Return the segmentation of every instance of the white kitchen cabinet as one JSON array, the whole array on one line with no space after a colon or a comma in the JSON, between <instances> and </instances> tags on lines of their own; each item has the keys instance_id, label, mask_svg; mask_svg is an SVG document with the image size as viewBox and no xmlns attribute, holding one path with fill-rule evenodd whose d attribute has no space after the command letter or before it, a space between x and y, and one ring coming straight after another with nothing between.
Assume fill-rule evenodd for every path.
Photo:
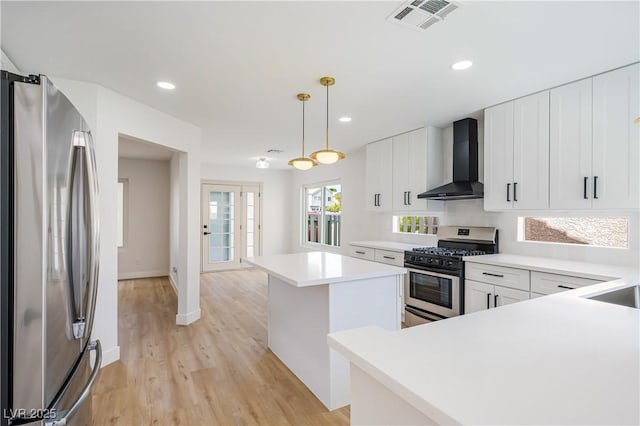
<instances>
[{"instance_id":1,"label":"white kitchen cabinet","mask_svg":"<svg viewBox=\"0 0 640 426\"><path fill-rule=\"evenodd\" d=\"M549 92L545 91L492 107L485 110L485 181L485 192L484 205L486 210L531 209L548 209L549 187Z\"/></svg>"},{"instance_id":2,"label":"white kitchen cabinet","mask_svg":"<svg viewBox=\"0 0 640 426\"><path fill-rule=\"evenodd\" d=\"M465 313L470 313L480 311L530 299L530 292L526 291L503 287L486 283L465 279Z\"/></svg>"},{"instance_id":3,"label":"white kitchen cabinet","mask_svg":"<svg viewBox=\"0 0 640 426\"><path fill-rule=\"evenodd\" d=\"M443 183L442 138L442 130L434 127L428 127L419 129L393 137L393 210L402 212L443 210L443 201L418 199L417 195L431 188Z\"/></svg>"},{"instance_id":4,"label":"white kitchen cabinet","mask_svg":"<svg viewBox=\"0 0 640 426\"><path fill-rule=\"evenodd\" d=\"M485 109L484 116L484 193L484 210L504 210L512 208L513 164L513 145L514 135L513 131L514 119L514 102L508 102Z\"/></svg>"},{"instance_id":5,"label":"white kitchen cabinet","mask_svg":"<svg viewBox=\"0 0 640 426\"><path fill-rule=\"evenodd\" d=\"M550 90L550 209L591 209L593 176L592 169L592 79L590 78Z\"/></svg>"},{"instance_id":6,"label":"white kitchen cabinet","mask_svg":"<svg viewBox=\"0 0 640 426\"><path fill-rule=\"evenodd\" d=\"M602 280L597 280L579 277L531 271L531 291L540 294L547 295L595 284L603 282Z\"/></svg>"},{"instance_id":7,"label":"white kitchen cabinet","mask_svg":"<svg viewBox=\"0 0 640 426\"><path fill-rule=\"evenodd\" d=\"M549 92L547 91L514 100L514 142L513 189L512 196L514 209L523 209L527 210L548 208L549 204Z\"/></svg>"},{"instance_id":8,"label":"white kitchen cabinet","mask_svg":"<svg viewBox=\"0 0 640 426\"><path fill-rule=\"evenodd\" d=\"M470 313L490 309L492 306L492 298L494 289L494 285L479 282L471 280L465 279L465 305L464 309L465 313Z\"/></svg>"},{"instance_id":9,"label":"white kitchen cabinet","mask_svg":"<svg viewBox=\"0 0 640 426\"><path fill-rule=\"evenodd\" d=\"M640 114L639 84L640 65L636 64L551 90L550 103L550 207L554 209L622 209L639 207L640 179L637 162L640 152L640 127L633 122Z\"/></svg>"},{"instance_id":10,"label":"white kitchen cabinet","mask_svg":"<svg viewBox=\"0 0 640 426\"><path fill-rule=\"evenodd\" d=\"M389 250L375 249L374 260L379 263L383 263L395 266L404 267L404 252L400 252L394 251Z\"/></svg>"},{"instance_id":11,"label":"white kitchen cabinet","mask_svg":"<svg viewBox=\"0 0 640 426\"><path fill-rule=\"evenodd\" d=\"M383 140L366 145L366 190L367 198L366 200L367 210L380 212L392 210L392 179L393 153L392 138Z\"/></svg>"},{"instance_id":12,"label":"white kitchen cabinet","mask_svg":"<svg viewBox=\"0 0 640 426\"><path fill-rule=\"evenodd\" d=\"M525 291L530 291L530 272L529 270L492 265L467 262L465 265L465 278L479 282L484 282L490 284L495 284L504 287L508 287Z\"/></svg>"},{"instance_id":13,"label":"white kitchen cabinet","mask_svg":"<svg viewBox=\"0 0 640 426\"><path fill-rule=\"evenodd\" d=\"M375 249L366 247L355 246L351 245L349 249L349 256L359 258L366 260L375 261Z\"/></svg>"},{"instance_id":14,"label":"white kitchen cabinet","mask_svg":"<svg viewBox=\"0 0 640 426\"><path fill-rule=\"evenodd\" d=\"M621 208L639 208L640 198L639 191L640 175L638 161L640 154L640 126L633 121L640 116L640 63L629 66L593 77L593 176L592 207L598 209Z\"/></svg>"}]
</instances>

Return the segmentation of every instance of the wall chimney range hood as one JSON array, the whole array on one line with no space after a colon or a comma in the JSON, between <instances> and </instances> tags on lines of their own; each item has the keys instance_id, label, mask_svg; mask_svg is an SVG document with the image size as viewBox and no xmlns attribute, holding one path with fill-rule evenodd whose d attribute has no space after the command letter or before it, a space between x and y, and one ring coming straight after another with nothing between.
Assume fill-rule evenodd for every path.
<instances>
[{"instance_id":1,"label":"wall chimney range hood","mask_svg":"<svg viewBox=\"0 0 640 426\"><path fill-rule=\"evenodd\" d=\"M478 181L478 145L477 120L470 118L466 118L453 123L453 182L432 189L418 195L420 199L446 200L475 199L484 197L484 187L482 183Z\"/></svg>"}]
</instances>

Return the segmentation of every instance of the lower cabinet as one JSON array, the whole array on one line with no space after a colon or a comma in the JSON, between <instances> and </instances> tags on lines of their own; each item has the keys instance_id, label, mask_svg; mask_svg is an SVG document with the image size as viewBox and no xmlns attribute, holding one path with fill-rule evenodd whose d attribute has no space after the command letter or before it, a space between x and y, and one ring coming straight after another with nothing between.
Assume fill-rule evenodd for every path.
<instances>
[{"instance_id":1,"label":"lower cabinet","mask_svg":"<svg viewBox=\"0 0 640 426\"><path fill-rule=\"evenodd\" d=\"M508 288L495 285L466 279L465 282L465 314L497 307L521 301L528 300L530 293L526 291Z\"/></svg>"}]
</instances>

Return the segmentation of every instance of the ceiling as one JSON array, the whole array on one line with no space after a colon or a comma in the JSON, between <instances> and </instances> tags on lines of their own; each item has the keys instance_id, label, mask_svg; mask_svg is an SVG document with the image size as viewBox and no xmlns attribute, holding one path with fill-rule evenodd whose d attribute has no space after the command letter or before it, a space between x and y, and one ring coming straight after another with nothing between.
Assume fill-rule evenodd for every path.
<instances>
[{"instance_id":1,"label":"ceiling","mask_svg":"<svg viewBox=\"0 0 640 426\"><path fill-rule=\"evenodd\" d=\"M120 134L118 142L118 157L122 158L137 159L159 160L164 161L170 160L175 151L171 149L162 146L126 136Z\"/></svg>"},{"instance_id":2,"label":"ceiling","mask_svg":"<svg viewBox=\"0 0 640 426\"><path fill-rule=\"evenodd\" d=\"M55 2L1 1L2 49L23 72L41 73L97 83L203 128L203 162L253 166L257 157L270 157L273 168L286 168L286 161L300 154L301 106L295 95L303 91L312 94L307 106L307 153L323 146L325 121L325 89L317 81L324 75L336 77L336 85L330 88L330 145L347 153L372 141L425 125L447 126L454 120L497 103L640 60L640 2L560 2L489 2L465 1L445 20L420 33L385 20L402 2L393 1L319 2ZM471 59L475 65L467 71L453 71L449 65L461 59ZM171 93L155 87L158 80L169 80L178 87ZM337 118L345 114L354 118L350 124L338 123ZM272 147L285 151L272 156L265 152Z\"/></svg>"}]
</instances>

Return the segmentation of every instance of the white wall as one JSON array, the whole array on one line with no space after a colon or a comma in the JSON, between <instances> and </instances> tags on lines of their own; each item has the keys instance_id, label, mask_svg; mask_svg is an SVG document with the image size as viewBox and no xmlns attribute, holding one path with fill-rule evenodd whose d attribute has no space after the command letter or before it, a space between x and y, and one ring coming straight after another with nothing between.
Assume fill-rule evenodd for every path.
<instances>
[{"instance_id":1,"label":"white wall","mask_svg":"<svg viewBox=\"0 0 640 426\"><path fill-rule=\"evenodd\" d=\"M72 101L85 117L92 129L95 141L100 193L101 227L100 248L100 268L98 296L93 336L101 340L104 349L103 366L120 358L117 338L117 227L115 209L117 198L118 141L120 134L152 142L181 152L179 156L180 216L178 247L180 255L177 267L178 304L177 323L186 325L200 318L199 297L199 195L201 130L196 127L98 85L56 78L52 78L57 87Z\"/></svg>"},{"instance_id":2,"label":"white wall","mask_svg":"<svg viewBox=\"0 0 640 426\"><path fill-rule=\"evenodd\" d=\"M170 172L169 161L140 159L119 158L118 165L118 179L126 180L125 207L124 211L125 217L125 236L124 247L118 249L118 280L159 276L168 276L170 267L169 250L170 240L169 236L170 230L169 218L170 202Z\"/></svg>"},{"instance_id":3,"label":"white wall","mask_svg":"<svg viewBox=\"0 0 640 426\"><path fill-rule=\"evenodd\" d=\"M376 234L375 226L377 226L376 215L367 211L365 207L365 172L366 150L364 147L347 154L346 158L333 165L320 165L306 171L293 170L289 191L291 196L290 211L292 218L290 229L290 251L295 252L315 250L320 249L312 246L305 246L301 244L302 221L302 185L311 184L334 180L340 180L342 186L341 247L336 250L323 245L321 250L330 250L344 254L348 252L348 246L350 242L372 239Z\"/></svg>"},{"instance_id":4,"label":"white wall","mask_svg":"<svg viewBox=\"0 0 640 426\"><path fill-rule=\"evenodd\" d=\"M5 53L4 51L0 50L0 69L8 71L16 74L20 74L20 72L13 62L11 60Z\"/></svg>"},{"instance_id":5,"label":"white wall","mask_svg":"<svg viewBox=\"0 0 640 426\"><path fill-rule=\"evenodd\" d=\"M201 176L202 180L230 182L251 182L262 183L262 255L280 254L290 252L289 238L291 231L290 220L291 208L290 177L292 172L288 170L260 169L253 167L232 167L215 164L201 164Z\"/></svg>"}]
</instances>

